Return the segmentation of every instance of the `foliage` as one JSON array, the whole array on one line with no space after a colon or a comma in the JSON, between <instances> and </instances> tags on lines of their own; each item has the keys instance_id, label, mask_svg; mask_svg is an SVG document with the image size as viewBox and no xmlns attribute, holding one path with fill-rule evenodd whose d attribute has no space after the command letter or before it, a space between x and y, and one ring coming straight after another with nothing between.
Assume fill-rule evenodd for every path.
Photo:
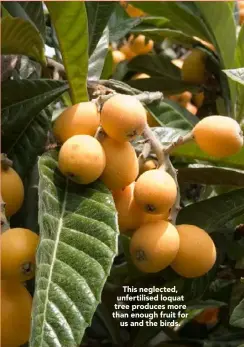
<instances>
[{"instance_id":1,"label":"foliage","mask_svg":"<svg viewBox=\"0 0 244 347\"><path fill-rule=\"evenodd\" d=\"M236 119L244 130L244 25L240 28L234 18L235 9L232 2L183 2L171 1L161 2L139 1L130 3L146 13L143 17L131 17L120 2L63 2L62 6L56 2L35 2L7 1L2 3L2 150L13 162L13 166L22 178L25 186L25 203L19 213L10 219L10 226L27 227L40 234L40 243L36 257L37 269L35 281L27 284L28 289L34 294L31 336L28 347L49 346L120 346L202 346L207 347L238 346L243 342L244 312L243 292L236 298L234 289L242 284L244 244L243 220L244 212L244 146L236 155L221 159L209 157L192 141L176 147L171 154L172 163L177 170L182 208L177 218L177 223L195 224L210 233L216 245L218 255L216 264L207 275L194 279L183 279L169 268L152 275L140 273L132 264L129 253L129 237L118 234L117 214L111 192L99 180L87 186L75 184L61 175L57 164L59 147L52 133L52 121L67 106L96 98L101 92L113 90L123 94L148 96L147 92L163 92L164 97L144 104L153 122L152 131L163 145L167 145L188 133L203 118L213 114L222 114ZM112 318L113 307L124 284L140 287L176 287L184 297L192 317L182 322L178 330L167 327L128 328L120 326L120 321ZM173 64L174 60L187 56L194 47L200 50L206 55L206 81L200 84L182 80L181 68ZM150 52L129 57L117 64L113 63L113 51L123 49L131 35L141 35L154 41L154 49ZM218 322L214 327L204 326L203 330L193 322L195 315L208 307L221 307ZM196 114L173 97L184 92L191 92L191 103L195 102ZM132 143L138 154L143 150L142 137ZM54 48L54 55L47 60L44 45ZM205 94L201 105L194 101L200 92ZM133 79L139 73L149 74L149 78ZM199 337L192 334L195 329L199 329Z\"/></svg>"}]
</instances>

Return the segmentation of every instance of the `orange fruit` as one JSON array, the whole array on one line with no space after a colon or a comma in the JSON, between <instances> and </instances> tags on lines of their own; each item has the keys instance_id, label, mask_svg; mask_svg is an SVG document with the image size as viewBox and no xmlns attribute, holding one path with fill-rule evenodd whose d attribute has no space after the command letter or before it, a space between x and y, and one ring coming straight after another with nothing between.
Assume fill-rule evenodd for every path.
<instances>
[{"instance_id":1,"label":"orange fruit","mask_svg":"<svg viewBox=\"0 0 244 347\"><path fill-rule=\"evenodd\" d=\"M214 243L208 233L202 229L193 225L189 225L183 224L177 226L177 230L179 234L180 239L180 243L179 250L174 260L171 265L175 272L184 277L189 278L193 278L202 276L208 272L212 268L215 263L216 259L216 249Z\"/></svg>"},{"instance_id":2,"label":"orange fruit","mask_svg":"<svg viewBox=\"0 0 244 347\"><path fill-rule=\"evenodd\" d=\"M104 104L102 108L101 115L101 125L104 130L108 135L110 137L117 141L121 142L125 142L133 139L142 134L146 125L146 111L142 104L133 96L120 94L116 94L108 99Z\"/></svg>"},{"instance_id":3,"label":"orange fruit","mask_svg":"<svg viewBox=\"0 0 244 347\"><path fill-rule=\"evenodd\" d=\"M243 145L243 134L239 124L233 119L229 117L214 115L216 116L210 116L203 119L197 123L193 130L194 139L201 150L211 156L221 158L227 157L235 154L239 152Z\"/></svg>"},{"instance_id":4,"label":"orange fruit","mask_svg":"<svg viewBox=\"0 0 244 347\"><path fill-rule=\"evenodd\" d=\"M91 135L91 136L95 135L97 129L100 123L100 117L97 108L96 104L93 102L82 102L65 109L57 119L54 124L53 131L56 138L62 143L63 143L70 138L75 135Z\"/></svg>"},{"instance_id":5,"label":"orange fruit","mask_svg":"<svg viewBox=\"0 0 244 347\"><path fill-rule=\"evenodd\" d=\"M131 258L136 267L143 272L152 273L158 272L169 266L175 257L178 251L179 247L179 235L175 227L170 223L166 221L156 221L144 225L139 228L135 232L132 236L130 244L130 250Z\"/></svg>"},{"instance_id":6,"label":"orange fruit","mask_svg":"<svg viewBox=\"0 0 244 347\"><path fill-rule=\"evenodd\" d=\"M149 40L147 41L145 36L143 35L139 35L135 38L129 38L130 47L133 52L140 55L142 54L146 54L152 51L154 44L153 40Z\"/></svg>"},{"instance_id":7,"label":"orange fruit","mask_svg":"<svg viewBox=\"0 0 244 347\"><path fill-rule=\"evenodd\" d=\"M170 210L175 202L177 194L177 188L174 180L168 173L161 169L155 169L144 172L137 180L135 185L134 196L135 200L138 205L144 212L156 214L160 214Z\"/></svg>"},{"instance_id":8,"label":"orange fruit","mask_svg":"<svg viewBox=\"0 0 244 347\"><path fill-rule=\"evenodd\" d=\"M106 163L106 159L104 151L101 145L98 140L91 136L87 135L75 135L67 140L62 146L60 150L58 160L59 168L63 175L68 177L77 183L83 184L87 184L92 182L99 178L103 171L105 167Z\"/></svg>"},{"instance_id":9,"label":"orange fruit","mask_svg":"<svg viewBox=\"0 0 244 347\"><path fill-rule=\"evenodd\" d=\"M137 157L134 149L132 145L128 142L120 142L116 141L109 137L105 137L101 142L106 158L106 165L104 170L100 178L107 187L112 190L116 190L121 189L125 187L134 181L138 175L139 171L139 167Z\"/></svg>"},{"instance_id":10,"label":"orange fruit","mask_svg":"<svg viewBox=\"0 0 244 347\"><path fill-rule=\"evenodd\" d=\"M39 240L39 236L35 233L28 229L20 228L13 228L7 230L1 234L1 275L3 279L12 279L20 281L25 281L30 279L34 277L35 271L35 259L36 251L38 244Z\"/></svg>"},{"instance_id":11,"label":"orange fruit","mask_svg":"<svg viewBox=\"0 0 244 347\"><path fill-rule=\"evenodd\" d=\"M6 169L1 168L1 191L2 199L5 203L5 213L7 217L10 217L16 213L21 207L23 203L24 197L24 187L21 179L17 172L12 168L10 167Z\"/></svg>"},{"instance_id":12,"label":"orange fruit","mask_svg":"<svg viewBox=\"0 0 244 347\"><path fill-rule=\"evenodd\" d=\"M15 282L3 280L1 282L1 347L17 347L28 342L30 334L31 320L32 298L30 294L22 284L16 281Z\"/></svg>"}]
</instances>

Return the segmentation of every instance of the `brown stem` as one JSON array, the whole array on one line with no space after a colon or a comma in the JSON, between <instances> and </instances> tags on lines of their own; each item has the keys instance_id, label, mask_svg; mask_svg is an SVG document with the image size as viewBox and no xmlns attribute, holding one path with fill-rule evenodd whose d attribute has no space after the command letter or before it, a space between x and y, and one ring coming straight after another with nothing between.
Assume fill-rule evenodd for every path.
<instances>
[{"instance_id":1,"label":"brown stem","mask_svg":"<svg viewBox=\"0 0 244 347\"><path fill-rule=\"evenodd\" d=\"M9 159L8 159L6 154L2 153L1 156L1 166L3 170L7 170L8 168L13 166L13 162Z\"/></svg>"},{"instance_id":2,"label":"brown stem","mask_svg":"<svg viewBox=\"0 0 244 347\"><path fill-rule=\"evenodd\" d=\"M171 221L171 223L175 225L176 223L177 216L179 212L181 209L180 202L181 198L180 193L180 188L178 182L177 175L177 171L172 164L168 155L166 155L166 164L168 173L172 176L175 182L177 189L177 195L175 203L171 210L169 218L169 221Z\"/></svg>"},{"instance_id":3,"label":"brown stem","mask_svg":"<svg viewBox=\"0 0 244 347\"><path fill-rule=\"evenodd\" d=\"M164 162L164 157L165 157L164 153L164 149L162 144L161 143L151 130L147 123L147 125L144 130L143 135L145 139L151 143L151 146L157 157L158 161L158 165L161 166Z\"/></svg>"},{"instance_id":4,"label":"brown stem","mask_svg":"<svg viewBox=\"0 0 244 347\"><path fill-rule=\"evenodd\" d=\"M175 148L180 146L186 143L192 141L194 137L192 133L193 132L189 132L189 133L182 137L181 135L177 140L173 142L169 145L164 148L164 153L166 154L170 154Z\"/></svg>"},{"instance_id":5,"label":"brown stem","mask_svg":"<svg viewBox=\"0 0 244 347\"><path fill-rule=\"evenodd\" d=\"M106 136L106 134L102 127L100 125L97 129L96 133L95 133L94 137L99 141L103 140Z\"/></svg>"},{"instance_id":6,"label":"brown stem","mask_svg":"<svg viewBox=\"0 0 244 347\"><path fill-rule=\"evenodd\" d=\"M145 143L141 153L140 154L138 158L139 170L141 171L143 165L145 161L149 155L151 150L151 143L152 142L149 141L145 142Z\"/></svg>"},{"instance_id":7,"label":"brown stem","mask_svg":"<svg viewBox=\"0 0 244 347\"><path fill-rule=\"evenodd\" d=\"M159 101L163 100L163 93L161 92L145 92L134 96L139 100L139 101L145 104L149 104L153 102L154 101Z\"/></svg>"},{"instance_id":8,"label":"brown stem","mask_svg":"<svg viewBox=\"0 0 244 347\"><path fill-rule=\"evenodd\" d=\"M47 57L46 56L47 64L47 68L51 68L53 71L53 79L55 80L59 80L61 76L62 79L67 79L66 74L66 72L63 64L60 63L51 58Z\"/></svg>"},{"instance_id":9,"label":"brown stem","mask_svg":"<svg viewBox=\"0 0 244 347\"><path fill-rule=\"evenodd\" d=\"M5 212L5 205L6 205L2 198L2 196L0 196L1 210L1 233L2 233L10 228L10 226L6 217Z\"/></svg>"}]
</instances>

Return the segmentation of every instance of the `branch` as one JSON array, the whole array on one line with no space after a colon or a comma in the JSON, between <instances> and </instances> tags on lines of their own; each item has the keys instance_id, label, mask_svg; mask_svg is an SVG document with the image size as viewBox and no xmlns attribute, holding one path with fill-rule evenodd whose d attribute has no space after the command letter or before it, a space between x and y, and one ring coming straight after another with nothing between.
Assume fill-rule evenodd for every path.
<instances>
[{"instance_id":1,"label":"branch","mask_svg":"<svg viewBox=\"0 0 244 347\"><path fill-rule=\"evenodd\" d=\"M177 177L177 171L172 164L168 155L166 157L166 165L168 173L172 176L175 182L177 189L177 195L176 200L174 205L171 209L170 215L168 220L173 224L175 225L176 223L177 216L178 214L181 209L180 202L181 198L180 194L180 190Z\"/></svg>"},{"instance_id":2,"label":"branch","mask_svg":"<svg viewBox=\"0 0 244 347\"><path fill-rule=\"evenodd\" d=\"M2 233L10 228L10 226L6 217L5 212L5 205L6 205L2 198L2 196L0 196L1 210L1 233Z\"/></svg>"},{"instance_id":3,"label":"branch","mask_svg":"<svg viewBox=\"0 0 244 347\"><path fill-rule=\"evenodd\" d=\"M145 92L134 96L139 100L139 101L145 104L149 104L153 102L154 101L160 101L164 99L163 93L159 92Z\"/></svg>"},{"instance_id":4,"label":"branch","mask_svg":"<svg viewBox=\"0 0 244 347\"><path fill-rule=\"evenodd\" d=\"M158 139L154 134L148 125L149 124L147 124L144 130L143 135L146 140L146 141L150 141L151 145L151 146L157 157L159 165L160 167L164 162L165 158L163 145L161 143Z\"/></svg>"},{"instance_id":5,"label":"branch","mask_svg":"<svg viewBox=\"0 0 244 347\"><path fill-rule=\"evenodd\" d=\"M151 143L152 142L149 141L145 142L145 143L141 153L140 154L138 158L139 169L140 171L145 161L149 155L151 150Z\"/></svg>"},{"instance_id":6,"label":"branch","mask_svg":"<svg viewBox=\"0 0 244 347\"><path fill-rule=\"evenodd\" d=\"M183 137L181 135L177 140L173 142L169 145L164 148L164 153L166 154L170 154L175 148L180 146L186 143L192 141L194 137L192 133L191 131Z\"/></svg>"},{"instance_id":7,"label":"branch","mask_svg":"<svg viewBox=\"0 0 244 347\"><path fill-rule=\"evenodd\" d=\"M47 57L46 56L47 63L47 67L52 69L53 73L53 79L55 80L59 80L60 78L65 79L67 79L66 72L63 64L60 63L51 58Z\"/></svg>"},{"instance_id":8,"label":"branch","mask_svg":"<svg viewBox=\"0 0 244 347\"><path fill-rule=\"evenodd\" d=\"M6 154L4 153L2 153L1 156L1 168L2 166L3 170L7 170L8 168L13 166L13 162L9 159L8 158Z\"/></svg>"}]
</instances>

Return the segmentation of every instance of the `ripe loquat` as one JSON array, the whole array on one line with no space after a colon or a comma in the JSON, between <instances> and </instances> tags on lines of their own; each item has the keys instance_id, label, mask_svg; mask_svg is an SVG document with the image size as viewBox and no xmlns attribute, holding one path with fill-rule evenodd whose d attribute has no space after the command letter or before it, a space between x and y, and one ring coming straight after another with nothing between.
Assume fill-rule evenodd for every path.
<instances>
[{"instance_id":1,"label":"ripe loquat","mask_svg":"<svg viewBox=\"0 0 244 347\"><path fill-rule=\"evenodd\" d=\"M28 229L20 228L13 228L7 230L1 234L1 274L3 279L11 279L23 282L30 279L34 277L35 271L35 259L36 251L38 244L39 240L39 236L35 233Z\"/></svg>"},{"instance_id":2,"label":"ripe loquat","mask_svg":"<svg viewBox=\"0 0 244 347\"><path fill-rule=\"evenodd\" d=\"M206 54L202 51L198 49L193 49L190 54L186 58L183 63L183 65L181 71L182 75L182 79L186 82L201 84L205 82L206 80L206 73L205 69L206 63Z\"/></svg>"},{"instance_id":3,"label":"ripe loquat","mask_svg":"<svg viewBox=\"0 0 244 347\"><path fill-rule=\"evenodd\" d=\"M168 173L163 170L159 169L145 171L138 179L135 184L134 197L136 202L140 207L144 211L148 213L158 214L163 213L167 210L168 212L175 202L177 194L177 188L174 180Z\"/></svg>"},{"instance_id":4,"label":"ripe loquat","mask_svg":"<svg viewBox=\"0 0 244 347\"><path fill-rule=\"evenodd\" d=\"M58 162L60 171L66 176L77 183L83 184L87 184L92 182L99 178L103 171L105 167L106 163L106 159L104 151L101 145L98 140L91 136L87 135L75 135L66 141L62 146L60 150L59 155Z\"/></svg>"},{"instance_id":5,"label":"ripe loquat","mask_svg":"<svg viewBox=\"0 0 244 347\"><path fill-rule=\"evenodd\" d=\"M184 277L189 278L193 278L202 276L208 272L212 268L215 263L216 259L216 249L214 243L208 233L202 229L196 226L192 225L183 224L176 227L179 234L180 240L180 245L179 250L174 260L171 265L175 272Z\"/></svg>"},{"instance_id":6,"label":"ripe loquat","mask_svg":"<svg viewBox=\"0 0 244 347\"><path fill-rule=\"evenodd\" d=\"M134 181L138 175L139 169L137 157L134 149L132 145L128 142L120 142L116 141L108 137L106 137L100 141L105 152L106 160L106 165L104 170L100 178L109 189L114 190L121 189L125 187Z\"/></svg>"},{"instance_id":7,"label":"ripe loquat","mask_svg":"<svg viewBox=\"0 0 244 347\"><path fill-rule=\"evenodd\" d=\"M126 59L126 55L122 52L119 50L114 50L113 52L112 50L113 64L114 70L115 68L118 64Z\"/></svg>"},{"instance_id":8,"label":"ripe loquat","mask_svg":"<svg viewBox=\"0 0 244 347\"><path fill-rule=\"evenodd\" d=\"M158 164L156 160L150 159L149 159L145 161L142 166L140 170L140 174L141 174L147 171L151 170L156 169Z\"/></svg>"},{"instance_id":9,"label":"ripe loquat","mask_svg":"<svg viewBox=\"0 0 244 347\"><path fill-rule=\"evenodd\" d=\"M229 117L214 115L216 116L210 116L203 119L194 127L193 132L194 138L200 149L207 153L208 155L216 157L221 158L227 157L238 153L243 145L243 134L241 129L238 123L233 119Z\"/></svg>"},{"instance_id":10,"label":"ripe loquat","mask_svg":"<svg viewBox=\"0 0 244 347\"><path fill-rule=\"evenodd\" d=\"M188 111L194 115L196 115L198 110L197 107L190 102L188 102L185 107Z\"/></svg>"},{"instance_id":11,"label":"ripe loquat","mask_svg":"<svg viewBox=\"0 0 244 347\"><path fill-rule=\"evenodd\" d=\"M166 221L156 221L144 225L139 228L135 232L132 236L130 244L130 252L132 260L136 267L143 272L152 273L158 272L162 270L168 266L172 262L176 255L178 251L179 247L179 235L175 227L170 223Z\"/></svg>"},{"instance_id":12,"label":"ripe loquat","mask_svg":"<svg viewBox=\"0 0 244 347\"><path fill-rule=\"evenodd\" d=\"M116 94L109 99L105 102L102 108L101 115L101 123L102 127L107 134L116 141L123 142L129 141L135 138L139 135L141 135L146 125L146 111L140 102L133 96L128 95Z\"/></svg>"},{"instance_id":13,"label":"ripe loquat","mask_svg":"<svg viewBox=\"0 0 244 347\"><path fill-rule=\"evenodd\" d=\"M127 233L139 228L142 225L151 222L159 220L167 219L169 215L169 212L164 212L166 213L157 215L149 214L141 210L134 200L134 191L135 181L128 186L123 189L124 190L117 191L113 194L116 208L118 213L118 220L120 232Z\"/></svg>"},{"instance_id":14,"label":"ripe loquat","mask_svg":"<svg viewBox=\"0 0 244 347\"><path fill-rule=\"evenodd\" d=\"M98 112L97 107L94 102L82 102L67 108L62 113L57 119L54 124L53 130L54 134L58 141L62 142L63 144L66 140L75 135L89 135L93 136L95 133L100 123L100 117Z\"/></svg>"},{"instance_id":15,"label":"ripe loquat","mask_svg":"<svg viewBox=\"0 0 244 347\"><path fill-rule=\"evenodd\" d=\"M146 54L152 51L154 44L153 40L149 40L147 41L145 36L143 35L138 35L137 37L130 40L129 39L131 49L133 52L139 55Z\"/></svg>"},{"instance_id":16,"label":"ripe loquat","mask_svg":"<svg viewBox=\"0 0 244 347\"><path fill-rule=\"evenodd\" d=\"M1 171L1 192L2 198L5 204L5 213L7 217L10 217L16 213L21 207L23 203L24 197L24 187L21 179L17 172L12 168L10 167L6 169L5 170L2 166Z\"/></svg>"},{"instance_id":17,"label":"ripe loquat","mask_svg":"<svg viewBox=\"0 0 244 347\"><path fill-rule=\"evenodd\" d=\"M1 282L1 347L17 347L24 344L29 341L30 332L31 320L32 298L28 291L21 283L3 280Z\"/></svg>"},{"instance_id":18,"label":"ripe loquat","mask_svg":"<svg viewBox=\"0 0 244 347\"><path fill-rule=\"evenodd\" d=\"M131 49L130 45L128 42L126 43L120 47L120 51L126 56L126 58L128 61L135 57L136 55Z\"/></svg>"}]
</instances>

